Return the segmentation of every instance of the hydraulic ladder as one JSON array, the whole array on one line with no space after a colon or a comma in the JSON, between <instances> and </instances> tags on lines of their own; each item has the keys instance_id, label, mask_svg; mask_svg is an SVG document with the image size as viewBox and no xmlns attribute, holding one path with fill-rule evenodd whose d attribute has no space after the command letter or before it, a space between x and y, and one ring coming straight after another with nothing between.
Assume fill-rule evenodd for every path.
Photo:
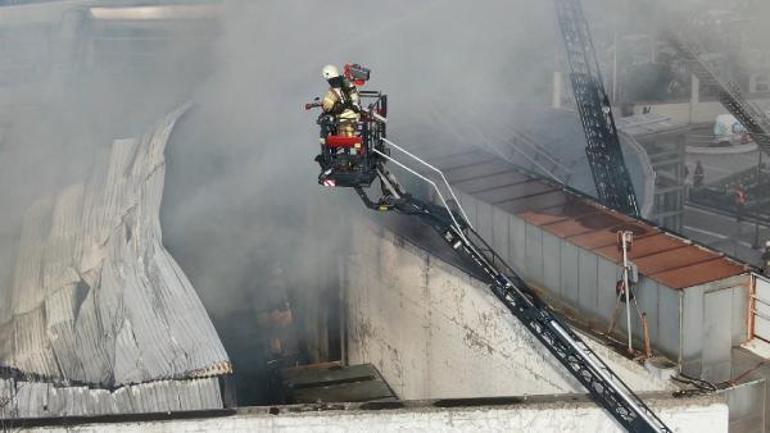
<instances>
[{"instance_id":1,"label":"hydraulic ladder","mask_svg":"<svg viewBox=\"0 0 770 433\"><path fill-rule=\"evenodd\" d=\"M609 99L605 91L596 53L594 49L588 24L583 12L580 0L554 0L559 24L564 42L570 67L570 78L586 140L586 153L600 202L606 206L632 216L639 216L639 207L631 179L624 160Z\"/></svg>"},{"instance_id":2,"label":"hydraulic ladder","mask_svg":"<svg viewBox=\"0 0 770 433\"><path fill-rule=\"evenodd\" d=\"M472 261L489 278L490 290L508 309L588 391L592 399L613 416L615 420L631 433L667 433L671 431L656 415L556 313L531 289L473 228L445 176L441 171L384 137L383 142L389 145L389 149L373 149L383 160L377 171L385 195L376 202L370 199L361 187L355 187L356 191L368 208L383 211L393 211L416 216L429 225L456 251ZM438 204L419 200L404 191L393 176L384 169L384 161L393 163L429 184L435 192ZM418 163L441 180L437 181L390 156L390 150L395 150ZM457 210L450 209L449 202L454 203Z\"/></svg>"}]
</instances>

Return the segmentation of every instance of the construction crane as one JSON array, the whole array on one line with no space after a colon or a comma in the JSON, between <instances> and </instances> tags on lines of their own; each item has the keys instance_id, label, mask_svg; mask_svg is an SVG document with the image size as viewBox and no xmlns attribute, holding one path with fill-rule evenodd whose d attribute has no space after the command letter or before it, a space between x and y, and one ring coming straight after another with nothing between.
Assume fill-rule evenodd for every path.
<instances>
[{"instance_id":1,"label":"construction crane","mask_svg":"<svg viewBox=\"0 0 770 433\"><path fill-rule=\"evenodd\" d=\"M563 38L570 68L570 78L578 110L586 137L586 153L600 202L608 207L632 216L638 217L640 213L632 182L623 157L609 98L606 93L596 53L594 49L588 24L583 12L580 0L554 0L559 24Z\"/></svg>"},{"instance_id":2,"label":"construction crane","mask_svg":"<svg viewBox=\"0 0 770 433\"><path fill-rule=\"evenodd\" d=\"M672 432L655 414L607 365L513 270L472 227L454 192L442 172L386 137L387 109L387 96L375 91L361 91L360 96L362 103L369 105L358 109L361 117L353 136L337 135L337 122L333 114L323 112L317 120L321 129L321 152L316 159L321 167L318 183L325 186L353 188L368 208L381 211L393 211L419 218L430 226L459 254L470 259L487 278L490 290L524 326L586 389L594 401L603 408L630 433L667 433ZM386 170L385 163L392 163L431 186L436 195L438 204L421 200L406 192L393 175ZM438 180L433 179L391 155L392 149L414 162ZM376 178L380 181L383 196L373 201L366 192ZM317 101L306 105L306 109L320 106Z\"/></svg>"}]
</instances>

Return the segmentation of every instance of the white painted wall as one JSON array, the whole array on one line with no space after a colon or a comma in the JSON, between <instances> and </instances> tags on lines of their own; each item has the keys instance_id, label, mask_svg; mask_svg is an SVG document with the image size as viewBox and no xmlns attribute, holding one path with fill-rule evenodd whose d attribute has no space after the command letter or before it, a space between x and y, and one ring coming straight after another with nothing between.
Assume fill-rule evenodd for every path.
<instances>
[{"instance_id":1,"label":"white painted wall","mask_svg":"<svg viewBox=\"0 0 770 433\"><path fill-rule=\"evenodd\" d=\"M362 223L356 227L353 252L346 268L347 345L349 363L372 363L377 367L401 399L416 399L509 396L574 392L585 392L582 387L499 302L483 284L399 238L385 229ZM592 343L595 350L633 389L643 391L663 390L672 385L655 378L641 366L614 353L597 343Z\"/></svg>"},{"instance_id":2,"label":"white painted wall","mask_svg":"<svg viewBox=\"0 0 770 433\"><path fill-rule=\"evenodd\" d=\"M141 432L146 433L193 433L212 432L225 433L278 432L282 433L417 432L455 433L474 432L500 433L519 432L560 433L586 432L597 433L622 433L623 429L592 403L557 403L524 404L513 406L477 407L443 409L428 407L372 411L351 410L347 411L313 411L274 415L270 415L262 411L253 414L243 413L225 417L181 420L99 424L64 427L58 426L39 428L24 427L24 432L45 433L92 433L108 431L115 433ZM728 431L728 414L726 405L718 400L708 399L699 401L675 400L652 402L661 417L675 432L698 432L721 433Z\"/></svg>"}]
</instances>

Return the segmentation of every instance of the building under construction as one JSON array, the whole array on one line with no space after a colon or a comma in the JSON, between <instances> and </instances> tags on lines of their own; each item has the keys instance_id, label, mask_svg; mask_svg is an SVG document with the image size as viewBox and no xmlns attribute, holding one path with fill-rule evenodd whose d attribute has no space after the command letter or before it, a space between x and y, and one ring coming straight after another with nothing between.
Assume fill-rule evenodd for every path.
<instances>
[{"instance_id":1,"label":"building under construction","mask_svg":"<svg viewBox=\"0 0 770 433\"><path fill-rule=\"evenodd\" d=\"M456 1L415 6L407 1L346 12L357 23L378 15L378 24L350 36L342 26L325 36L331 41L290 38L322 18L339 19L332 11L299 1L264 4L206 1L0 1L0 132L0 200L5 212L0 225L0 429L30 431L362 431L449 431L764 432L767 416L765 357L770 356L770 283L753 264L688 237L688 137L699 124L681 116L670 100L655 104L623 98L630 88L603 78L609 67L601 23L593 34L588 29L599 1L556 0L531 12L554 49L541 64L541 53L519 52L505 68L546 67L537 93L505 97L533 85L503 80L465 92L439 79L451 62L432 44L474 53L463 60L484 62L501 55L458 43L469 40L455 25L460 17L485 18L490 29L471 44L508 49L518 30L504 26L512 5L497 1L479 9ZM767 119L749 96L762 85L760 72L736 84L708 62L695 33L682 35L662 19L654 42L709 85L716 99L742 122L762 152ZM373 70L362 88L358 130L348 137L299 108L326 88L315 70L327 62L359 59ZM429 78L405 80L397 61L410 61ZM467 73L479 84L501 72L482 66Z\"/></svg>"}]
</instances>

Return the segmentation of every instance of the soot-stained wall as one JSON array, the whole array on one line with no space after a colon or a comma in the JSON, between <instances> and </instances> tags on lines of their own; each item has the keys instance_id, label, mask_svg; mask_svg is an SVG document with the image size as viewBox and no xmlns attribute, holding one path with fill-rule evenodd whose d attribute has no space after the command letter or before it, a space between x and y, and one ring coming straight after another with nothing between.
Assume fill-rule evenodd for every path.
<instances>
[{"instance_id":1,"label":"soot-stained wall","mask_svg":"<svg viewBox=\"0 0 770 433\"><path fill-rule=\"evenodd\" d=\"M347 352L348 361L353 364L367 362L376 365L399 396L405 399L502 396L583 392L582 388L500 303L482 283L400 238L386 229L366 223L356 225L352 254L345 268L344 293L346 310ZM670 385L655 378L642 367L587 338L590 345L626 382L631 388L640 391L655 391L667 389Z\"/></svg>"}]
</instances>

